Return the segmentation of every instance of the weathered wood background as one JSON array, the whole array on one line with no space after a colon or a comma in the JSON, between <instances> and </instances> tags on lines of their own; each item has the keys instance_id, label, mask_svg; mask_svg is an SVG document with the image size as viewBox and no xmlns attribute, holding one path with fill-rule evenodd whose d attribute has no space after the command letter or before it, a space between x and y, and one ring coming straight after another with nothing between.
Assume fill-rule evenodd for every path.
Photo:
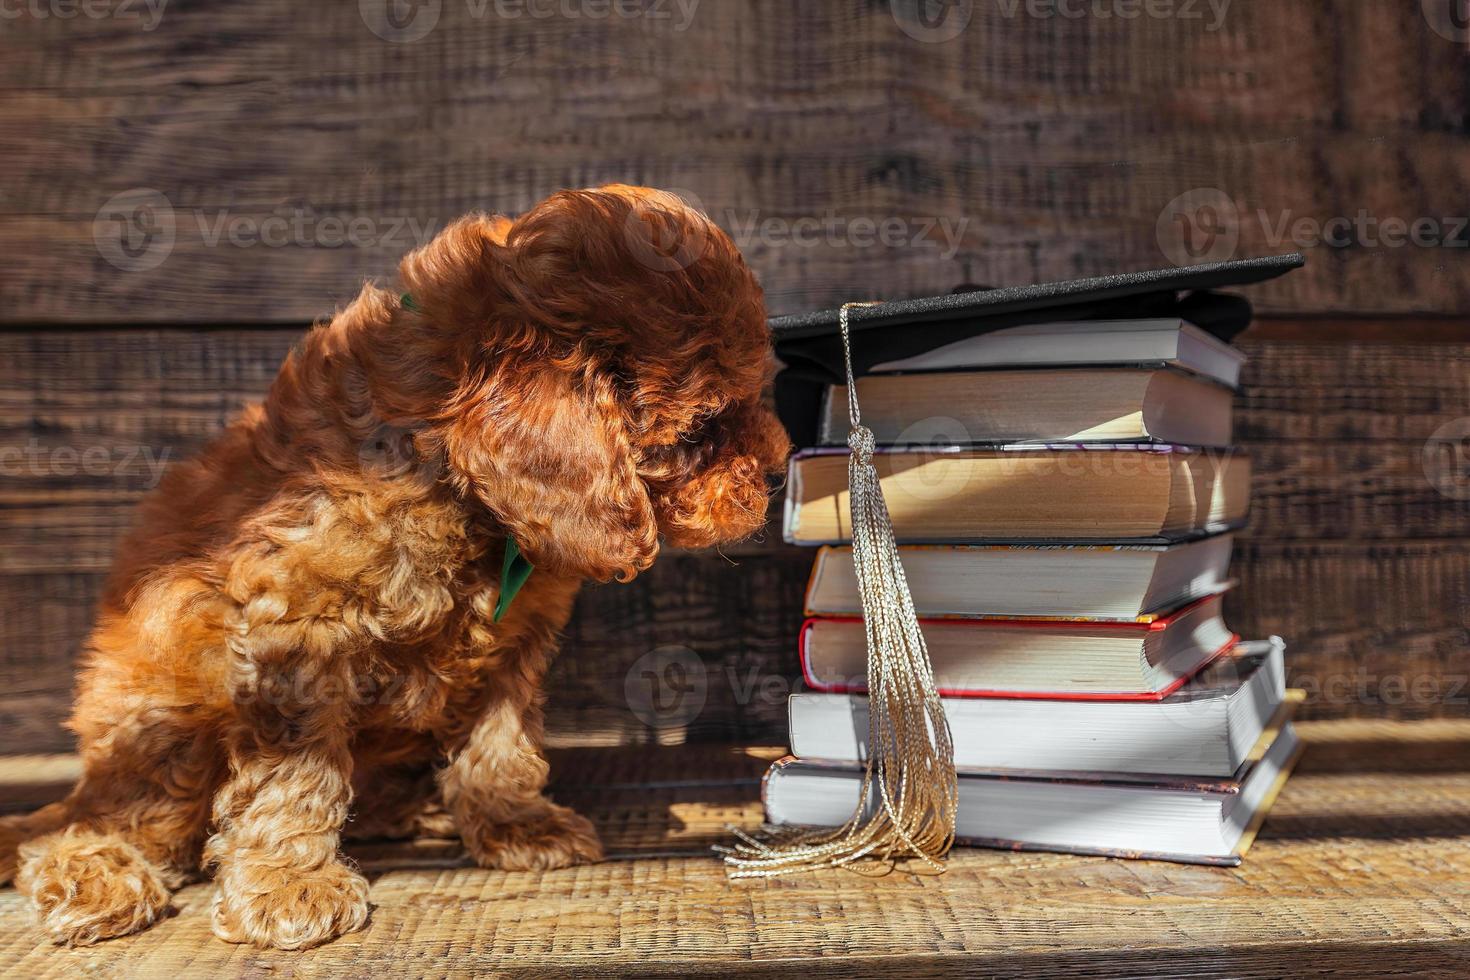
<instances>
[{"instance_id":1,"label":"weathered wood background","mask_svg":"<svg viewBox=\"0 0 1470 980\"><path fill-rule=\"evenodd\" d=\"M959 282L1020 283L1302 248L1309 268L1251 294L1270 318L1245 340L1253 360L1237 426L1257 460L1255 524L1238 549L1231 622L1245 634L1282 633L1291 642L1293 679L1316 692L1308 711L1317 716L1466 714L1470 698L1470 492L1455 424L1470 417L1470 241L1460 217L1470 211L1470 49L1445 8L1400 0L1099 2L856 0L818 4L713 0L430 0L318 4L173 2L30 5L0 21L0 752L62 750L71 665L116 538L159 463L193 453L243 401L259 396L299 331L463 210L519 211L555 188L618 180L680 188L733 234L761 275L774 313L861 298L945 292ZM553 680L551 729L562 743L727 738L780 741L808 553L780 546L774 536L725 556L673 555L636 584L587 592ZM650 710L642 703L671 659L703 671L703 711Z\"/></svg>"}]
</instances>

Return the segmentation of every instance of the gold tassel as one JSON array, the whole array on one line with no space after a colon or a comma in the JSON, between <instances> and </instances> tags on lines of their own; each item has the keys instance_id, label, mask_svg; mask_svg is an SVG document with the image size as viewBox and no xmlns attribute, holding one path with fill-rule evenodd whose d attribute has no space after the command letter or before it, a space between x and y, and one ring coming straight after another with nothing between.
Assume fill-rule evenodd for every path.
<instances>
[{"instance_id":1,"label":"gold tassel","mask_svg":"<svg viewBox=\"0 0 1470 980\"><path fill-rule=\"evenodd\" d=\"M721 848L730 878L769 877L836 866L887 874L901 861L915 859L937 874L946 870L941 860L953 846L958 794L951 736L900 560L873 458L875 443L872 431L862 425L852 365L848 310L873 303L848 303L841 308L839 318L846 362L851 454L849 466L852 542L868 648L869 725L867 759L857 809L841 829L794 831L767 827L762 840L733 829L742 843Z\"/></svg>"}]
</instances>

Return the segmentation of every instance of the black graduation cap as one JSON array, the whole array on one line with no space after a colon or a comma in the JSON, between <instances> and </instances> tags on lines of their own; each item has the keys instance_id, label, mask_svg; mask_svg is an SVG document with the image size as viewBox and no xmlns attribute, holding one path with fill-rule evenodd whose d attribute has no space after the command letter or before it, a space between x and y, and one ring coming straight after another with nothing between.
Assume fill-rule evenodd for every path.
<instances>
[{"instance_id":1,"label":"black graduation cap","mask_svg":"<svg viewBox=\"0 0 1470 980\"><path fill-rule=\"evenodd\" d=\"M1048 322L1180 317L1228 343L1251 323L1251 305L1243 297L1214 291L1222 287L1243 286L1273 279L1305 264L1303 254L1290 254L1018 287L972 289L946 295L851 308L849 314L854 375L862 376L875 364L911 357L976 335L1014 326ZM787 365L776 380L777 409L797 445L814 444L823 386L845 381L838 308L771 318L776 354ZM874 298L855 295L854 301Z\"/></svg>"}]
</instances>

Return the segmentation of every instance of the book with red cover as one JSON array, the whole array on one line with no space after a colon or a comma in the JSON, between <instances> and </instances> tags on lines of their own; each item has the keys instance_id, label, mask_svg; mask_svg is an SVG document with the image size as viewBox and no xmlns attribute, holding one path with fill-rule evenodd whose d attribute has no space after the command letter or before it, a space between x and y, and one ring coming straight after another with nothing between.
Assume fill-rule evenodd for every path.
<instances>
[{"instance_id":1,"label":"book with red cover","mask_svg":"<svg viewBox=\"0 0 1470 980\"><path fill-rule=\"evenodd\" d=\"M1221 595L1210 595L1150 622L1014 619L920 620L940 695L947 697L987 697L1098 700L1161 700L1179 689L1191 676L1235 645L1239 638L1226 627L1221 616ZM855 617L816 617L806 620L800 634L800 661L804 681L813 690L831 693L865 693L866 643L864 621Z\"/></svg>"}]
</instances>

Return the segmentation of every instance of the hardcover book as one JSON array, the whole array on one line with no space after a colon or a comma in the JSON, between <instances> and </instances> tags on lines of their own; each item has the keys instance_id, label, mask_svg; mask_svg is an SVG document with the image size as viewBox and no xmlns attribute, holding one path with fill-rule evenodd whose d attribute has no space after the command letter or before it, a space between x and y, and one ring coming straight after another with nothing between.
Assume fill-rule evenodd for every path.
<instances>
[{"instance_id":1,"label":"hardcover book","mask_svg":"<svg viewBox=\"0 0 1470 980\"><path fill-rule=\"evenodd\" d=\"M1174 545L909 545L898 548L917 613L924 618L1008 617L1078 618L1100 620L1148 620L1192 601L1223 591L1229 584L1227 574L1234 540L1227 534ZM854 616L862 614L851 546L824 546L818 551L806 592L805 609L807 616Z\"/></svg>"},{"instance_id":2,"label":"hardcover book","mask_svg":"<svg viewBox=\"0 0 1470 980\"><path fill-rule=\"evenodd\" d=\"M1180 688L1190 676L1234 646L1238 639L1221 619L1221 596L1211 596L1150 622L1104 622L1049 620L933 620L921 623L939 693L948 697L1013 697L1159 700ZM832 693L860 693L866 690L867 646L863 620L855 618L811 618L803 627L799 645L803 679L813 690Z\"/></svg>"},{"instance_id":3,"label":"hardcover book","mask_svg":"<svg viewBox=\"0 0 1470 980\"><path fill-rule=\"evenodd\" d=\"M940 433L951 445L969 445L1071 441L1088 442L1114 441L1174 443L1208 447L1229 446L1232 432L1232 392L1227 388L1170 370L1037 370L871 376L857 380L864 421L880 445L932 444ZM846 386L833 386L827 391L820 431L822 445L845 446L848 428Z\"/></svg>"},{"instance_id":4,"label":"hardcover book","mask_svg":"<svg viewBox=\"0 0 1470 980\"><path fill-rule=\"evenodd\" d=\"M943 704L953 739L955 766L968 771L1013 770L1087 771L1229 777L1238 771L1283 707L1286 695L1281 640L1242 643L1194 677L1176 693L1157 702L947 698ZM869 702L861 695L799 692L789 698L790 753L807 760L854 763L865 761Z\"/></svg>"},{"instance_id":5,"label":"hardcover book","mask_svg":"<svg viewBox=\"0 0 1470 980\"><path fill-rule=\"evenodd\" d=\"M1238 350L1180 318L1162 318L1038 323L976 334L919 354L874 364L871 373L950 371L1027 366L1124 366L1173 367L1235 388L1245 356Z\"/></svg>"},{"instance_id":6,"label":"hardcover book","mask_svg":"<svg viewBox=\"0 0 1470 980\"><path fill-rule=\"evenodd\" d=\"M1289 721L1266 739L1264 752L1235 775L1219 778L1160 776L1150 779L1114 777L1108 774L1040 775L959 774L958 783L957 841L971 845L1237 866L1300 753L1300 743ZM775 825L840 826L851 816L859 801L863 772L857 765L823 764L790 758L774 763L762 783L767 822Z\"/></svg>"},{"instance_id":7,"label":"hardcover book","mask_svg":"<svg viewBox=\"0 0 1470 980\"><path fill-rule=\"evenodd\" d=\"M1144 543L1183 540L1228 530L1241 524L1247 515L1250 481L1249 457L1238 451L1202 451L1180 446L1071 444L978 451L955 447L932 451L882 450L874 456L895 535L899 543L1037 541ZM840 544L850 539L847 452L839 450L808 450L797 454L790 463L783 534L793 544Z\"/></svg>"},{"instance_id":8,"label":"hardcover book","mask_svg":"<svg viewBox=\"0 0 1470 980\"><path fill-rule=\"evenodd\" d=\"M1223 345L1251 323L1251 306L1245 298L1216 290L1268 281L1300 267L1306 260L1298 253L1025 286L959 291L950 295L891 301L850 311L853 370L858 378L882 370L905 370L999 365L1001 361L984 353L987 335L1023 328L1034 331L1031 340L1014 333L999 343L1034 347L1035 354L1051 363L1075 363L1108 351L1114 338L1091 341L1085 336L1120 320L1172 322L1186 321ZM795 443L814 446L824 388L845 381L844 358L836 308L771 318L777 355L785 365L774 386L778 409ZM1071 340L1036 341L1040 324L1054 329L1060 324L1080 324ZM1188 365L1205 374L1228 378L1239 366L1195 364ZM1162 362L1189 358L1177 351ZM1227 350L1225 361L1235 360Z\"/></svg>"}]
</instances>

